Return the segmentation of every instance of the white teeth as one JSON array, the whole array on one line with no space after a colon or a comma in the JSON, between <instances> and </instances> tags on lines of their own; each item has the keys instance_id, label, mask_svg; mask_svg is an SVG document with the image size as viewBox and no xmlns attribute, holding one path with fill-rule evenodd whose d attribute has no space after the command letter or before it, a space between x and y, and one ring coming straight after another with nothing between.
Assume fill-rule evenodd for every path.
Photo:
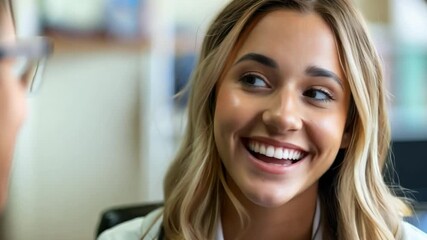
<instances>
[{"instance_id":1,"label":"white teeth","mask_svg":"<svg viewBox=\"0 0 427 240\"><path fill-rule=\"evenodd\" d=\"M266 156L271 157L273 157L275 152L275 150L273 146L267 146Z\"/></svg>"},{"instance_id":2,"label":"white teeth","mask_svg":"<svg viewBox=\"0 0 427 240\"><path fill-rule=\"evenodd\" d=\"M289 151L291 150L285 149L284 152L283 156L281 157L285 159L289 159Z\"/></svg>"},{"instance_id":3,"label":"white teeth","mask_svg":"<svg viewBox=\"0 0 427 240\"><path fill-rule=\"evenodd\" d=\"M255 150L255 152L259 152L260 150L260 144L257 142L255 142L254 152Z\"/></svg>"},{"instance_id":4,"label":"white teeth","mask_svg":"<svg viewBox=\"0 0 427 240\"><path fill-rule=\"evenodd\" d=\"M296 160L298 160L302 158L303 157L303 153L296 150L289 150L289 154L287 159Z\"/></svg>"},{"instance_id":5,"label":"white teeth","mask_svg":"<svg viewBox=\"0 0 427 240\"><path fill-rule=\"evenodd\" d=\"M304 154L301 152L297 150L293 149L288 149L279 147L275 147L270 145L265 145L258 142L252 141L249 142L249 147L251 151L270 157L273 157L277 159L281 159L298 160L302 158Z\"/></svg>"},{"instance_id":6,"label":"white teeth","mask_svg":"<svg viewBox=\"0 0 427 240\"><path fill-rule=\"evenodd\" d=\"M299 159L300 157L300 152L293 150L292 149L289 157L289 158L295 160Z\"/></svg>"},{"instance_id":7,"label":"white teeth","mask_svg":"<svg viewBox=\"0 0 427 240\"><path fill-rule=\"evenodd\" d=\"M289 159L295 159L295 151L291 150L289 155Z\"/></svg>"},{"instance_id":8,"label":"white teeth","mask_svg":"<svg viewBox=\"0 0 427 240\"><path fill-rule=\"evenodd\" d=\"M265 145L261 144L260 143L260 148L258 153L265 155L266 155L266 149ZM250 149L253 150L255 149Z\"/></svg>"},{"instance_id":9,"label":"white teeth","mask_svg":"<svg viewBox=\"0 0 427 240\"><path fill-rule=\"evenodd\" d=\"M283 150L279 148L276 148L274 152L274 158L281 159L282 159L283 154Z\"/></svg>"}]
</instances>

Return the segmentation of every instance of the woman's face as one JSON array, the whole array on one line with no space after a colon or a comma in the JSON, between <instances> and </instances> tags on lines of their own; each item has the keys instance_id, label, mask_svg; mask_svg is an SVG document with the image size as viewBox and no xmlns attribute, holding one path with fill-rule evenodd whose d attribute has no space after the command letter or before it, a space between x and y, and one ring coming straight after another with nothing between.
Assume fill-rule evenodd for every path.
<instances>
[{"instance_id":1,"label":"woman's face","mask_svg":"<svg viewBox=\"0 0 427 240\"><path fill-rule=\"evenodd\" d=\"M25 101L26 89L23 83L17 79L12 73L12 67L13 59L4 58L0 60L0 129L1 134L0 137L0 210L1 210L5 202L7 194L9 173L15 144L16 135L23 121L26 111L26 103ZM15 41L15 36L11 14L0 7L0 44L4 44L6 42Z\"/></svg>"},{"instance_id":2,"label":"woman's face","mask_svg":"<svg viewBox=\"0 0 427 240\"><path fill-rule=\"evenodd\" d=\"M349 136L344 131L350 98L349 88L340 65L336 43L331 29L317 14L283 10L279 10L267 14L254 24L238 47L217 86L217 99L214 118L214 135L217 148L227 173L227 180L233 192L240 198L246 198L256 205L267 207L278 207L298 197L316 196L318 180L332 164L339 149L347 146Z\"/></svg>"}]
</instances>

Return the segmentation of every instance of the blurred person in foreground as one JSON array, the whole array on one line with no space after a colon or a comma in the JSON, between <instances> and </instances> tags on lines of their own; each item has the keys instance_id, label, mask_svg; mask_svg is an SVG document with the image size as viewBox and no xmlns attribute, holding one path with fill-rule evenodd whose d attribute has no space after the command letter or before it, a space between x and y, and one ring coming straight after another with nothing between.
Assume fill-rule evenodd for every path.
<instances>
[{"instance_id":1,"label":"blurred person in foreground","mask_svg":"<svg viewBox=\"0 0 427 240\"><path fill-rule=\"evenodd\" d=\"M14 20L11 0L0 0L0 129L0 213L3 209L7 199L10 172L16 139L20 128L25 118L27 109L26 96L35 92L40 83L44 60L51 52L51 43L45 38L41 37L25 40L18 40L16 37Z\"/></svg>"}]
</instances>

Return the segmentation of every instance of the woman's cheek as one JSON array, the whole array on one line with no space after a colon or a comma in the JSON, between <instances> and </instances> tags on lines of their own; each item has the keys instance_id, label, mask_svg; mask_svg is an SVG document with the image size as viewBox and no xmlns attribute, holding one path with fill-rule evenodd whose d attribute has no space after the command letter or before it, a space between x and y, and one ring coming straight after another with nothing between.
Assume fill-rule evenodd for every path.
<instances>
[{"instance_id":1,"label":"woman's cheek","mask_svg":"<svg viewBox=\"0 0 427 240\"><path fill-rule=\"evenodd\" d=\"M337 151L340 147L344 132L345 116L335 115L331 115L327 116L320 116L313 118L312 123L307 126L314 126L308 130L314 141L321 149L325 149L329 147L331 151Z\"/></svg>"},{"instance_id":2,"label":"woman's cheek","mask_svg":"<svg viewBox=\"0 0 427 240\"><path fill-rule=\"evenodd\" d=\"M237 89L234 89L225 84L219 90L217 97L216 109L215 114L215 118L217 123L217 127L220 127L222 132L226 132L230 133L235 132L242 128L246 121L249 117L251 110L250 104L247 100L242 92Z\"/></svg>"}]
</instances>

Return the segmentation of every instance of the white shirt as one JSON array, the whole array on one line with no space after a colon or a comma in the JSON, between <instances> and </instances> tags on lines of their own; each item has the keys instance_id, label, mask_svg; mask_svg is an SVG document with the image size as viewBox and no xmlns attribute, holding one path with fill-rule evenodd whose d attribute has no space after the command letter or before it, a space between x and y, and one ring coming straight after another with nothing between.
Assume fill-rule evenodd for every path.
<instances>
[{"instance_id":1,"label":"white shirt","mask_svg":"<svg viewBox=\"0 0 427 240\"><path fill-rule=\"evenodd\" d=\"M125 222L105 231L99 236L97 240L140 240L143 234L149 230L144 240L152 240L157 239L160 229L162 221L162 213L163 209L159 208L149 214L145 217L141 217ZM427 234L407 222L403 222L403 240L427 240ZM320 211L319 202L318 200L313 224L312 240L322 240L322 230L320 227ZM219 222L216 232L215 240L224 240L221 222Z\"/></svg>"}]
</instances>

